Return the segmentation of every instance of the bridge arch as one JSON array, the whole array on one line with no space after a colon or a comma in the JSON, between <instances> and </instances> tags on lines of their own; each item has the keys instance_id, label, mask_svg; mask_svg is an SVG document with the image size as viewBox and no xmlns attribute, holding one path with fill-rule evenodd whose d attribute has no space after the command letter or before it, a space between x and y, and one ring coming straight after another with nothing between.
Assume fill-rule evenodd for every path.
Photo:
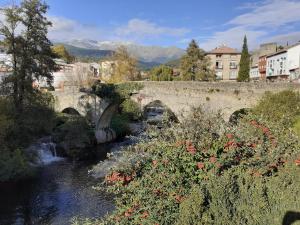
<instances>
[{"instance_id":1,"label":"bridge arch","mask_svg":"<svg viewBox=\"0 0 300 225\"><path fill-rule=\"evenodd\" d=\"M233 112L229 118L229 122L234 125L238 125L237 124L239 120L240 119L244 116L248 114L251 110L251 108L243 108L239 109Z\"/></svg>"},{"instance_id":2,"label":"bridge arch","mask_svg":"<svg viewBox=\"0 0 300 225\"><path fill-rule=\"evenodd\" d=\"M65 114L74 115L80 115L80 113L75 109L71 107L69 107L64 109L61 111L61 112Z\"/></svg>"},{"instance_id":3,"label":"bridge arch","mask_svg":"<svg viewBox=\"0 0 300 225\"><path fill-rule=\"evenodd\" d=\"M173 122L177 122L179 121L177 117L173 111L165 104L160 100L154 100L143 107L143 109L142 109L144 117L148 123L157 123L161 122L165 119L164 117L166 116L168 120Z\"/></svg>"}]
</instances>

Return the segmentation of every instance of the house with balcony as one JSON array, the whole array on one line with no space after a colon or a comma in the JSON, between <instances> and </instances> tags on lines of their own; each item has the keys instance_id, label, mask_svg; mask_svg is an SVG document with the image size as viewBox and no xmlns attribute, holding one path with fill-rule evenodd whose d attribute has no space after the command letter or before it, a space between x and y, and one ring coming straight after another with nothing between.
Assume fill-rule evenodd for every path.
<instances>
[{"instance_id":1,"label":"house with balcony","mask_svg":"<svg viewBox=\"0 0 300 225\"><path fill-rule=\"evenodd\" d=\"M258 67L260 78L258 79L265 80L266 78L266 65L267 55L272 54L277 52L277 43L264 43L259 46L259 48L251 53L250 64L251 69L253 68L252 72L255 73L256 67ZM251 73L250 76L251 78Z\"/></svg>"},{"instance_id":2,"label":"house with balcony","mask_svg":"<svg viewBox=\"0 0 300 225\"><path fill-rule=\"evenodd\" d=\"M283 79L295 81L299 81L300 77L300 73L299 69L300 65L300 43L298 43L294 45L270 55L267 56L266 75L267 79L271 80L278 79Z\"/></svg>"},{"instance_id":3,"label":"house with balcony","mask_svg":"<svg viewBox=\"0 0 300 225\"><path fill-rule=\"evenodd\" d=\"M263 55L259 57L258 69L260 74L260 76L262 80L266 80L266 75L267 59L267 55Z\"/></svg>"},{"instance_id":4,"label":"house with balcony","mask_svg":"<svg viewBox=\"0 0 300 225\"><path fill-rule=\"evenodd\" d=\"M287 59L288 53L287 55L287 50L283 50L267 56L267 57L266 78L270 80L281 79L288 79L289 75L289 72L287 66Z\"/></svg>"},{"instance_id":5,"label":"house with balcony","mask_svg":"<svg viewBox=\"0 0 300 225\"><path fill-rule=\"evenodd\" d=\"M215 71L216 76L218 80L226 80L224 81L236 80L238 75L239 70L239 66L241 55L241 53L237 51L238 50L225 46L227 45L222 45L207 53L207 56L210 58L211 62L211 69Z\"/></svg>"}]
</instances>

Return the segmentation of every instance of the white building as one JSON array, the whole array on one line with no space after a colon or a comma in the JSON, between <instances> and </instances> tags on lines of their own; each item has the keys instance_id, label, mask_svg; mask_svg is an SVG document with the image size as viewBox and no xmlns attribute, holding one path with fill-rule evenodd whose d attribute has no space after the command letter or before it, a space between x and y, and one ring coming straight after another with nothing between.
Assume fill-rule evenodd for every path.
<instances>
[{"instance_id":1,"label":"white building","mask_svg":"<svg viewBox=\"0 0 300 225\"><path fill-rule=\"evenodd\" d=\"M260 75L258 66L253 66L250 70L250 79L252 80L256 80L260 79Z\"/></svg>"},{"instance_id":2,"label":"white building","mask_svg":"<svg viewBox=\"0 0 300 225\"><path fill-rule=\"evenodd\" d=\"M4 48L0 48L0 84L10 73L11 75L12 69L12 59L11 55L6 54Z\"/></svg>"},{"instance_id":3,"label":"white building","mask_svg":"<svg viewBox=\"0 0 300 225\"><path fill-rule=\"evenodd\" d=\"M266 78L271 79L276 79L280 78L294 80L299 80L300 76L300 70L299 72L300 62L300 43L297 44L292 46L286 49L273 54L267 56Z\"/></svg>"},{"instance_id":4,"label":"white building","mask_svg":"<svg viewBox=\"0 0 300 225\"><path fill-rule=\"evenodd\" d=\"M288 59L287 64L289 72L290 78L292 80L299 80L300 78L300 73L299 69L300 63L300 43L297 44L291 47L287 50L287 57Z\"/></svg>"},{"instance_id":5,"label":"white building","mask_svg":"<svg viewBox=\"0 0 300 225\"><path fill-rule=\"evenodd\" d=\"M116 65L116 61L102 61L100 64L100 78L104 80L105 81L106 81L110 80L112 75L113 75Z\"/></svg>"},{"instance_id":6,"label":"white building","mask_svg":"<svg viewBox=\"0 0 300 225\"><path fill-rule=\"evenodd\" d=\"M289 72L287 62L288 53L287 50L285 50L269 55L267 58L266 75L267 79L276 79L280 78L287 79L289 76Z\"/></svg>"}]
</instances>

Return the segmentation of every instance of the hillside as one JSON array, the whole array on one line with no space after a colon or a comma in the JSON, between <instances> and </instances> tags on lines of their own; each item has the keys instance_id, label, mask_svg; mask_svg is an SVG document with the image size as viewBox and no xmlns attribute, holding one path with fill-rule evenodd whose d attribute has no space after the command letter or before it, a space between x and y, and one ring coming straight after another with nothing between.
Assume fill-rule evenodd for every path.
<instances>
[{"instance_id":1,"label":"hillside","mask_svg":"<svg viewBox=\"0 0 300 225\"><path fill-rule=\"evenodd\" d=\"M176 47L168 47L152 46L148 46L140 45L129 42L100 42L92 40L73 40L64 44L75 47L82 49L88 49L84 51L89 54L89 50L92 50L91 53L98 53L98 51L114 51L121 46L125 46L130 54L134 57L141 61L146 62L165 63L174 60L178 59L184 54L184 50Z\"/></svg>"},{"instance_id":2,"label":"hillside","mask_svg":"<svg viewBox=\"0 0 300 225\"><path fill-rule=\"evenodd\" d=\"M65 47L70 54L78 58L88 58L99 59L111 56L113 53L113 51L109 50L103 50L93 49L81 48L66 44L64 44Z\"/></svg>"}]
</instances>

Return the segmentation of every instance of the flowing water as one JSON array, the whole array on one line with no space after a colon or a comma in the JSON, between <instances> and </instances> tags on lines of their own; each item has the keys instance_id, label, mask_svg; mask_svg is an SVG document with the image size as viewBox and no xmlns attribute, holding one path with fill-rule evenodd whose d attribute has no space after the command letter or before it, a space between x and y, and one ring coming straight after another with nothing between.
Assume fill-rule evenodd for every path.
<instances>
[{"instance_id":1,"label":"flowing water","mask_svg":"<svg viewBox=\"0 0 300 225\"><path fill-rule=\"evenodd\" d=\"M87 174L96 162L90 163L72 164L74 163L56 156L55 144L47 142L45 143L38 143L37 148L41 166L38 170L38 174L35 179L17 184L2 184L0 187L0 225L61 225L70 224L70 220L76 216L83 218L98 218L102 217L114 209L113 201L113 197L106 192L96 191L92 187L100 182Z\"/></svg>"}]
</instances>

